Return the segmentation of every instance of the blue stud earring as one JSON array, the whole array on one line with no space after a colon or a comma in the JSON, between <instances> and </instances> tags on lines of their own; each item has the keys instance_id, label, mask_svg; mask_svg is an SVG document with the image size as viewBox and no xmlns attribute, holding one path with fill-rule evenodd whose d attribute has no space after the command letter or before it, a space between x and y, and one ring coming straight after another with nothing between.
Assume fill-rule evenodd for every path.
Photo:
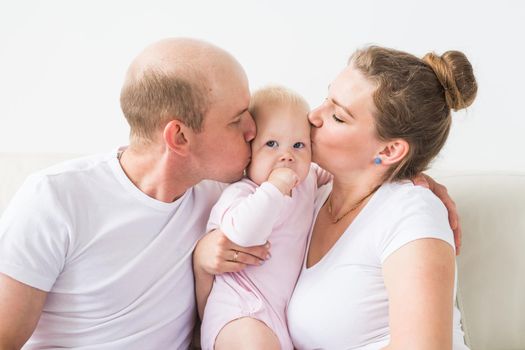
<instances>
[{"instance_id":1,"label":"blue stud earring","mask_svg":"<svg viewBox=\"0 0 525 350\"><path fill-rule=\"evenodd\" d=\"M382 162L381 158L379 156L374 158L374 163L377 165L381 164Z\"/></svg>"}]
</instances>

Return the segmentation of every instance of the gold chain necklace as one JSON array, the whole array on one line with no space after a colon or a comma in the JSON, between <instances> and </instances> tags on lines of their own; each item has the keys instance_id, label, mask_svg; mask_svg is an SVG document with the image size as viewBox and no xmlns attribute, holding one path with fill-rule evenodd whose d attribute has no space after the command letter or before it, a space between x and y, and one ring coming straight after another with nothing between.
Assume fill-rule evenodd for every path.
<instances>
[{"instance_id":1,"label":"gold chain necklace","mask_svg":"<svg viewBox=\"0 0 525 350\"><path fill-rule=\"evenodd\" d=\"M381 185L376 186L372 191L362 198L353 206L347 211L342 215L338 217L334 217L332 213L332 195L330 192L330 196L328 200L328 211L331 217L333 225L334 224L338 222L347 215L358 208L365 200L378 190Z\"/></svg>"}]
</instances>

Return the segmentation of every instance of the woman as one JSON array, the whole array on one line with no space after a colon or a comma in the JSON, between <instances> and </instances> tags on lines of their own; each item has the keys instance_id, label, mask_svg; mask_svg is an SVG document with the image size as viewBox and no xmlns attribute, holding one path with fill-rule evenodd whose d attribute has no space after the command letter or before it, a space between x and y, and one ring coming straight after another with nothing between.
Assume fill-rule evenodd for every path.
<instances>
[{"instance_id":1,"label":"woman","mask_svg":"<svg viewBox=\"0 0 525 350\"><path fill-rule=\"evenodd\" d=\"M473 103L477 88L470 63L462 53L451 50L440 57L430 54L422 60L403 52L377 47L371 47L356 52L350 59L348 65L329 87L328 97L322 105L311 112L313 161L334 175L333 184L321 188L316 201L316 217L308 244L304 265L288 308L288 325L295 347L299 349L465 349L459 324L459 314L453 306L455 294L455 277L454 240L443 204L427 189L414 186L409 180L424 170L441 149L447 138L451 122L450 111L463 108ZM220 233L211 233L197 245L195 255L196 282L201 284L206 272L238 271L246 265L258 265L257 258L244 252L243 248L216 238ZM218 249L211 246L219 240ZM224 258L228 263L221 265Z\"/></svg>"},{"instance_id":2,"label":"woman","mask_svg":"<svg viewBox=\"0 0 525 350\"><path fill-rule=\"evenodd\" d=\"M457 310L453 307L455 284L455 260L453 235L448 225L446 209L432 193L407 181L425 169L445 143L451 124L450 110L465 108L473 102L477 88L470 63L462 53L451 50L440 57L430 53L421 60L409 54L379 47L371 47L356 52L350 59L348 65L329 87L328 97L322 105L310 113L309 118L314 127L312 134L313 160L334 175L333 185L318 195L316 220L313 227L303 269L288 307L288 325L295 347L301 349L465 349Z\"/></svg>"}]
</instances>

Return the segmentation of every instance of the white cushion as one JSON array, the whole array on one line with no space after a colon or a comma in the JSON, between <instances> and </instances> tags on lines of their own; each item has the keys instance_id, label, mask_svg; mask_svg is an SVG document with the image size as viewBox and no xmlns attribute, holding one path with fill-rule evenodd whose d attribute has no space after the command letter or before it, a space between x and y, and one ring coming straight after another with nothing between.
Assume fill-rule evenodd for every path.
<instances>
[{"instance_id":1,"label":"white cushion","mask_svg":"<svg viewBox=\"0 0 525 350\"><path fill-rule=\"evenodd\" d=\"M438 181L446 185L457 205L461 220L463 232L462 248L458 260L458 284L457 301L462 313L463 325L468 345L475 350L488 350L505 349L512 350L525 349L525 184L525 174L476 174L438 177Z\"/></svg>"}]
</instances>

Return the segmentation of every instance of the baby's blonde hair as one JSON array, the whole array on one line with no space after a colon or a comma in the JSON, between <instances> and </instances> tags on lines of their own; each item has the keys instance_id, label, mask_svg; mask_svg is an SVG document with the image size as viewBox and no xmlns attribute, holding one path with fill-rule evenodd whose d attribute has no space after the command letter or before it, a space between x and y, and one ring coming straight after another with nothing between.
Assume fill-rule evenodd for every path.
<instances>
[{"instance_id":1,"label":"baby's blonde hair","mask_svg":"<svg viewBox=\"0 0 525 350\"><path fill-rule=\"evenodd\" d=\"M284 105L290 105L304 108L308 112L310 108L307 102L300 94L286 87L278 85L270 85L257 90L252 94L249 107L250 114L256 119L258 114L262 108L269 106Z\"/></svg>"}]
</instances>

